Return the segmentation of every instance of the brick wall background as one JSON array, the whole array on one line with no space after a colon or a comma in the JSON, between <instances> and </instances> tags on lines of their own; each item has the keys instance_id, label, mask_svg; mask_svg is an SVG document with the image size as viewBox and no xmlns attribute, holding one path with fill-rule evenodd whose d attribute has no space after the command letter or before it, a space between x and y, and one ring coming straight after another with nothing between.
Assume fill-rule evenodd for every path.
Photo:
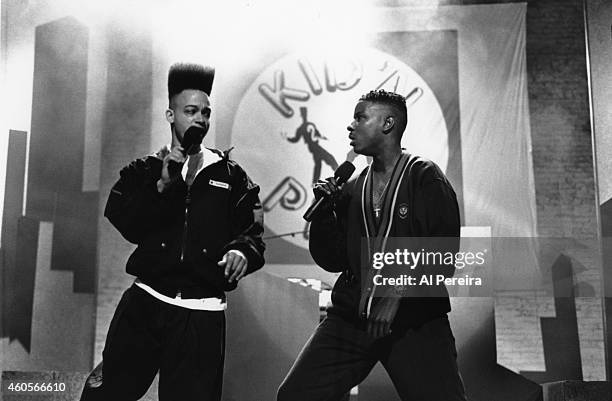
<instances>
[{"instance_id":1,"label":"brick wall background","mask_svg":"<svg viewBox=\"0 0 612 401\"><path fill-rule=\"evenodd\" d=\"M595 187L593 172L593 156L589 112L583 2L579 0L529 0L527 11L527 63L534 171L536 190L538 232L540 236L569 236L581 239L595 238L597 234ZM459 5L513 3L518 1L490 0L441 0L440 5ZM388 1L386 5L400 5L401 1Z\"/></svg>"},{"instance_id":2,"label":"brick wall background","mask_svg":"<svg viewBox=\"0 0 612 401\"><path fill-rule=\"evenodd\" d=\"M529 95L532 126L533 157L538 217L538 231L541 236L570 236L582 239L597 237L595 189L593 171L593 155L590 126L583 10L582 1L572 0L550 1L529 1L527 19L527 58Z\"/></svg>"},{"instance_id":3,"label":"brick wall background","mask_svg":"<svg viewBox=\"0 0 612 401\"><path fill-rule=\"evenodd\" d=\"M535 181L538 235L542 237L563 237L575 239L575 243L564 250L564 254L569 257L576 287L575 311L580 350L582 378L586 380L605 380L602 310L599 294L601 275L601 258L598 242L594 240L598 235L594 170L590 120L583 4L582 0L529 0L527 4L527 64L534 176ZM496 310L496 320L504 321L518 311L525 299L537 300L538 310L546 310L552 299L531 294L515 301L516 307L510 302L500 302L507 307ZM546 366L547 371L533 379L541 382L559 380L553 366ZM498 346L513 335L497 326L498 358L505 352ZM440 4L481 4L504 3L512 1L451 1ZM539 320L552 315L538 313ZM551 313L561 319L560 310ZM547 342L546 333L542 341Z\"/></svg>"}]
</instances>

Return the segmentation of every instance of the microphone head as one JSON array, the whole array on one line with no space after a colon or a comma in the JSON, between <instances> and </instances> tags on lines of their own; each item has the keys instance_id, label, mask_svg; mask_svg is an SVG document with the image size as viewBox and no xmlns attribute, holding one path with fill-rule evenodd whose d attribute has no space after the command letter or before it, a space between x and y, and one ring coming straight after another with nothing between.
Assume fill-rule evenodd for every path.
<instances>
[{"instance_id":1,"label":"microphone head","mask_svg":"<svg viewBox=\"0 0 612 401\"><path fill-rule=\"evenodd\" d=\"M192 146L197 146L201 144L203 139L206 134L206 130L204 128L197 126L191 126L185 131L181 145L187 153Z\"/></svg>"},{"instance_id":2,"label":"microphone head","mask_svg":"<svg viewBox=\"0 0 612 401\"><path fill-rule=\"evenodd\" d=\"M345 183L351 176L355 170L355 166L350 162L346 161L340 165L336 170L333 176L337 179L336 180L339 185Z\"/></svg>"}]
</instances>

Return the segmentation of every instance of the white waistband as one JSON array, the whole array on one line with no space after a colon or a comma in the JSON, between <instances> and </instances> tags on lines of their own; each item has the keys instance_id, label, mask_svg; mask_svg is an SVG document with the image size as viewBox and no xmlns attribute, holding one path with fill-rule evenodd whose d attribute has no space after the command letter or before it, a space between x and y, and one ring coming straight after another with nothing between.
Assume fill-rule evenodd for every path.
<instances>
[{"instance_id":1,"label":"white waistband","mask_svg":"<svg viewBox=\"0 0 612 401\"><path fill-rule=\"evenodd\" d=\"M166 303L185 308L195 310L218 311L223 311L227 309L227 304L224 299L218 298L185 299L180 298L180 294L173 298L169 297L158 292L151 287L141 281L137 278L134 282L134 284L140 287L154 297Z\"/></svg>"}]
</instances>

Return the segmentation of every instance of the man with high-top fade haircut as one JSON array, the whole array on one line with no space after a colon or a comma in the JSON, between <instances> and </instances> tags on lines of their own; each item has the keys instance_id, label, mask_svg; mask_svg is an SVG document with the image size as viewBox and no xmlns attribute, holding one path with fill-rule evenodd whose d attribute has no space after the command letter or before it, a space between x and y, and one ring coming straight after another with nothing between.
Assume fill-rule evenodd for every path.
<instances>
[{"instance_id":1,"label":"man with high-top fade haircut","mask_svg":"<svg viewBox=\"0 0 612 401\"><path fill-rule=\"evenodd\" d=\"M159 371L159 399L163 401L220 400L224 364L226 292L236 288L238 281L264 265L263 213L258 196L259 188L238 164L229 159L228 153L202 147L200 143L210 127L211 107L210 96L215 70L196 64L181 63L171 66L168 77L169 106L165 115L171 129L171 148L166 147L154 155L136 160L121 170L119 179L112 188L104 213L125 239L138 246L127 261L126 272L136 277L134 284L125 292L114 314L106 339L100 380L88 380L82 400L137 400L145 394L155 376ZM195 133L196 141L186 138Z\"/></svg>"},{"instance_id":2,"label":"man with high-top fade haircut","mask_svg":"<svg viewBox=\"0 0 612 401\"><path fill-rule=\"evenodd\" d=\"M401 137L407 125L407 111L404 96L378 89L362 96L356 104L353 120L348 127L350 144L355 153L371 157L373 162L354 179L342 186L333 178L318 182L314 187L315 197L327 196L332 200L313 217L310 229L310 251L316 263L327 271L342 272L332 291L332 304L327 315L303 349L278 391L278 401L337 401L343 399L350 390L364 380L376 363L381 362L387 371L401 399L405 401L466 401L464 390L457 366L455 343L447 317L450 307L448 292L443 285L420 288L416 297L400 287L377 287L372 277L379 272L361 256L382 251L392 238L449 238L449 251L458 251L460 227L459 210L454 190L442 171L433 162L401 151ZM447 275L453 275L453 266L443 271Z\"/></svg>"}]
</instances>

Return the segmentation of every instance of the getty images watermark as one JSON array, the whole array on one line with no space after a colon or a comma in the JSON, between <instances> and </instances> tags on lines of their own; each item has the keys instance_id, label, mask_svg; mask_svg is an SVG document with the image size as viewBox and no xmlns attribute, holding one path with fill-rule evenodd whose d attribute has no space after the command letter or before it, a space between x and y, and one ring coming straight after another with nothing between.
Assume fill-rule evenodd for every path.
<instances>
[{"instance_id":1,"label":"getty images watermark","mask_svg":"<svg viewBox=\"0 0 612 401\"><path fill-rule=\"evenodd\" d=\"M535 291L543 296L568 297L599 297L603 295L612 298L612 288L603 288L597 274L597 258L602 248L609 249L612 255L612 239L603 240L601 245L598 239L588 241L569 238L529 237L417 237L363 238L361 250L361 273L363 290L374 290L374 296L387 297L437 297L449 295L455 297L490 297L500 293L519 295Z\"/></svg>"},{"instance_id":2,"label":"getty images watermark","mask_svg":"<svg viewBox=\"0 0 612 401\"><path fill-rule=\"evenodd\" d=\"M371 261L372 268L379 271L372 278L374 285L379 286L389 285L410 286L430 286L443 284L449 286L482 286L484 278L477 274L462 274L458 276L449 274L469 267L473 269L483 268L487 262L488 248L480 251L446 251L421 249L417 251L404 248L385 252L373 252ZM395 276L386 277L382 271L385 266L401 267L405 271L411 271ZM431 272L443 269L447 272L439 271L435 274Z\"/></svg>"},{"instance_id":3,"label":"getty images watermark","mask_svg":"<svg viewBox=\"0 0 612 401\"><path fill-rule=\"evenodd\" d=\"M362 272L364 291L374 290L376 296L407 297L437 297L444 296L448 293L453 296L489 296L491 292L491 238L430 237L391 237L363 239L361 260Z\"/></svg>"},{"instance_id":4,"label":"getty images watermark","mask_svg":"<svg viewBox=\"0 0 612 401\"><path fill-rule=\"evenodd\" d=\"M361 265L363 290L374 288L375 296L410 297L437 297L449 295L456 297L489 297L500 291L552 291L554 276L550 273L556 259L567 247L567 239L524 237L472 237L468 238L444 237L391 237L362 239ZM552 250L543 253L544 248Z\"/></svg>"}]
</instances>

